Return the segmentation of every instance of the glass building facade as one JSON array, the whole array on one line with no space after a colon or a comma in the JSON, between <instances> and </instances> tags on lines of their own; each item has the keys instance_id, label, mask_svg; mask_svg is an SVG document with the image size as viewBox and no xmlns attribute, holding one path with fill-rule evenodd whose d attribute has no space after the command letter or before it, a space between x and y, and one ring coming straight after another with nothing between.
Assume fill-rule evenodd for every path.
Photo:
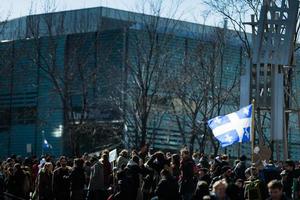
<instances>
[{"instance_id":1,"label":"glass building facade","mask_svg":"<svg viewBox=\"0 0 300 200\"><path fill-rule=\"evenodd\" d=\"M65 140L70 140L65 134L66 105L72 105L72 119L80 120L82 106L87 103L89 116L99 123L117 122L128 128L122 129L123 135L119 135L128 147L134 146L136 137L134 127L126 124L124 117L130 109L130 98L123 92L132 86L132 78L127 68L128 62L136 65L136 58L138 53L136 49L137 38L145 34L145 20L150 21L156 17L141 14L100 7L79 10L28 16L8 21L4 32L0 37L0 156L4 157L13 153L22 155L39 154L45 153L41 146L45 138L52 146L51 153L57 156L66 152ZM170 35L168 43L164 48L170 57L166 76L176 76L187 54L194 52L197 58L196 50L198 43L209 42L214 31L223 29L180 21L165 19L163 17L157 28L161 36ZM152 105L164 111L163 116L158 110L150 115L148 123L147 140L153 149L179 150L184 144L176 120L168 105L165 91L157 94L160 98ZM231 85L234 77L239 77L243 61L243 48L233 31L227 31L226 36L226 45L224 45L222 64L224 71L222 79L225 85ZM298 135L298 122L291 120L290 152L292 158L299 159L300 155L297 150L300 143ZM250 144L230 146L226 151L233 156L240 154L250 155ZM225 114L239 108L239 101L228 101L219 114ZM83 151L93 151L97 149L91 145L81 145ZM187 133L186 140L190 138L190 127L186 126L182 129ZM209 154L214 150L208 143L206 150ZM238 100L240 88L233 90ZM65 104L64 99L66 95L71 104ZM103 140L102 136L92 136ZM86 84L82 90L82 82ZM295 87L299 84L295 80ZM68 88L67 95L64 88ZM205 49L210 52L210 47ZM200 148L196 144L195 149ZM199 117L198 121L204 120ZM79 114L78 118L73 116Z\"/></svg>"}]
</instances>

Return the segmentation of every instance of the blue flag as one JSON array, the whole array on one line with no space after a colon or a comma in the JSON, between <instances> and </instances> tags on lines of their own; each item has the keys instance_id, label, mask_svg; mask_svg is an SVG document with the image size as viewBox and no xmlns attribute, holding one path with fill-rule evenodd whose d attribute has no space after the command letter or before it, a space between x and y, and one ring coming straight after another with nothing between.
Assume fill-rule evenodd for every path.
<instances>
[{"instance_id":1,"label":"blue flag","mask_svg":"<svg viewBox=\"0 0 300 200\"><path fill-rule=\"evenodd\" d=\"M42 145L43 149L51 149L52 147L44 137L43 144Z\"/></svg>"},{"instance_id":2,"label":"blue flag","mask_svg":"<svg viewBox=\"0 0 300 200\"><path fill-rule=\"evenodd\" d=\"M211 128L214 135L220 143L222 147L225 147L233 144L239 142L248 142L250 141L252 116L252 105L250 105L243 108L236 112L234 112L224 116L219 116L208 121L208 124L210 128Z\"/></svg>"}]
</instances>

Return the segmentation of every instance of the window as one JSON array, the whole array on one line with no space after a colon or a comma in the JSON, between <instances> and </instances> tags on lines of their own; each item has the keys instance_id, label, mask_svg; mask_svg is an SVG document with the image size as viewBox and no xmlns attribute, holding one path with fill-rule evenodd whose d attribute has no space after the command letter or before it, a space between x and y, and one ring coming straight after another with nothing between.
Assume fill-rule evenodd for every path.
<instances>
[{"instance_id":1,"label":"window","mask_svg":"<svg viewBox=\"0 0 300 200\"><path fill-rule=\"evenodd\" d=\"M37 108L35 107L15 107L17 108L13 108L12 115L13 119L13 123L18 124L32 124L36 122L37 116Z\"/></svg>"},{"instance_id":2,"label":"window","mask_svg":"<svg viewBox=\"0 0 300 200\"><path fill-rule=\"evenodd\" d=\"M9 129L10 123L10 115L9 108L0 108L0 131L5 131Z\"/></svg>"}]
</instances>

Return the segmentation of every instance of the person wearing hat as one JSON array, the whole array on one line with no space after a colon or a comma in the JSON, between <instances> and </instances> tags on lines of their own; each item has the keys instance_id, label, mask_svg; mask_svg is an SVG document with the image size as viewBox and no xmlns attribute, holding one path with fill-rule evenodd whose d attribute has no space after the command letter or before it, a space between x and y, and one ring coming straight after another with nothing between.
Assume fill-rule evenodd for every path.
<instances>
[{"instance_id":1,"label":"person wearing hat","mask_svg":"<svg viewBox=\"0 0 300 200\"><path fill-rule=\"evenodd\" d=\"M232 168L228 165L224 166L221 169L221 175L213 178L211 182L210 186L212 189L212 187L215 182L223 179L229 184L233 183L233 177Z\"/></svg>"},{"instance_id":2,"label":"person wearing hat","mask_svg":"<svg viewBox=\"0 0 300 200\"><path fill-rule=\"evenodd\" d=\"M234 175L236 179L240 179L244 180L247 178L245 177L246 163L247 157L244 155L242 155L239 159L239 161L235 167L233 171Z\"/></svg>"}]
</instances>

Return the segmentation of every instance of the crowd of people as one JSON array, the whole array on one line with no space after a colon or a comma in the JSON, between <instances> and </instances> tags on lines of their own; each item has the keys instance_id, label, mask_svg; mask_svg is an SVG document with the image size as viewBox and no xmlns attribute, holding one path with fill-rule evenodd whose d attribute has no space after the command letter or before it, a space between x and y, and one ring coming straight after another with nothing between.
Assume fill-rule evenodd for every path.
<instances>
[{"instance_id":1,"label":"crowd of people","mask_svg":"<svg viewBox=\"0 0 300 200\"><path fill-rule=\"evenodd\" d=\"M7 199L74 200L178 200L200 200L204 199L227 200L241 200L245 199L256 200L262 200L266 199L275 200L300 199L300 180L299 165L291 160L275 164L270 161L260 168L251 163L245 155L232 162L227 155L208 156L203 153L190 153L188 149L184 148L177 154L165 153L158 151L150 155L146 146L139 151L133 150L129 151L125 150L120 151L117 160L112 163L109 162L109 150L103 150L99 156L90 156L86 153L81 157L72 159L62 156L57 160L48 155L39 158L35 157L23 158L13 155L0 164L0 200Z\"/></svg>"}]
</instances>

